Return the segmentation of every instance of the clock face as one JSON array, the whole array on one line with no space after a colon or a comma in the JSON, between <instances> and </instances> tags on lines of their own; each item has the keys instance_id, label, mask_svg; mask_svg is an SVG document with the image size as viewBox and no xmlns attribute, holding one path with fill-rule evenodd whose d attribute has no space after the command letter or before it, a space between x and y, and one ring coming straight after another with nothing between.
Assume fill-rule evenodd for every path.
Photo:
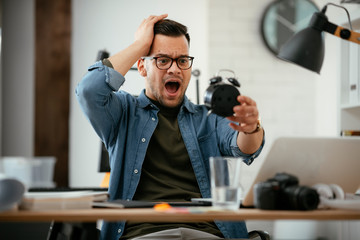
<instances>
[{"instance_id":1,"label":"clock face","mask_svg":"<svg viewBox=\"0 0 360 240\"><path fill-rule=\"evenodd\" d=\"M279 50L284 43L297 32L307 27L313 14L314 13L319 11L319 9L312 1L308 0L276 0L268 5L263 14L261 22L261 33L264 41L267 47L276 55L278 54Z\"/></svg>"}]
</instances>

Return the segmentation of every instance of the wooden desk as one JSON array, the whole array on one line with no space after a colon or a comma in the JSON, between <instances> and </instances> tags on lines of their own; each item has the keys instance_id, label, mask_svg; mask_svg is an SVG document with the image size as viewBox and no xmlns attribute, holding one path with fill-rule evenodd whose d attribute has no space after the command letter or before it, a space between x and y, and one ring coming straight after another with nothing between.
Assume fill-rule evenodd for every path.
<instances>
[{"instance_id":1,"label":"wooden desk","mask_svg":"<svg viewBox=\"0 0 360 240\"><path fill-rule=\"evenodd\" d=\"M191 222L217 220L235 221L240 220L282 220L286 219L301 220L360 220L360 210L327 210L305 211L267 211L255 209L240 209L237 211L226 211L186 212L181 211L169 212L161 212L150 209L106 209L98 208L96 209L62 210L30 211L9 211L0 213L0 221L13 222L19 221L44 222L48 221L75 222L94 222L98 220L115 221L121 221L121 220L161 222L165 221L170 222Z\"/></svg>"}]
</instances>

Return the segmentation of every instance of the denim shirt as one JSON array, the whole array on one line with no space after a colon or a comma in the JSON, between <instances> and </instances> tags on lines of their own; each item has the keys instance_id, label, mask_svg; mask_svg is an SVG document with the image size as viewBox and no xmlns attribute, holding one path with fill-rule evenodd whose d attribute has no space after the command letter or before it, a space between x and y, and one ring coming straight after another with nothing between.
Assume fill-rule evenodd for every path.
<instances>
[{"instance_id":1,"label":"denim shirt","mask_svg":"<svg viewBox=\"0 0 360 240\"><path fill-rule=\"evenodd\" d=\"M140 179L142 166L149 142L158 122L157 114L159 110L145 95L145 89L137 98L123 91L118 91L125 79L122 75L113 69L105 66L99 61L90 67L76 89L76 96L84 113L105 145L109 153L111 170L109 186L109 192L110 200L117 199L132 199ZM243 158L246 164L251 164L260 153L263 147L264 141L261 146L255 153L250 155L242 153L236 144L237 132L228 126L230 120L213 114L207 116L208 110L204 105L194 105L185 97L178 115L178 124L203 198L211 198L209 168L209 156L238 156ZM217 226L226 238L248 238L247 230L244 222L226 222L216 221ZM123 233L125 222L104 222L101 233L102 239L119 239Z\"/></svg>"}]
</instances>

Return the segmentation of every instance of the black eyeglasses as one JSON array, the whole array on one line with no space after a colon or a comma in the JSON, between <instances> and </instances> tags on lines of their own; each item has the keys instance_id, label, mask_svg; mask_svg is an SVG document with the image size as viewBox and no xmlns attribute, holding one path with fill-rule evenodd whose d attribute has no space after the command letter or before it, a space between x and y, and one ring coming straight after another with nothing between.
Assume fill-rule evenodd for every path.
<instances>
[{"instance_id":1,"label":"black eyeglasses","mask_svg":"<svg viewBox=\"0 0 360 240\"><path fill-rule=\"evenodd\" d=\"M154 58L157 68L161 70L168 70L172 65L174 60L179 68L179 69L184 70L191 68L193 61L194 57L188 56L182 56L177 58L173 58L165 56L160 56L162 57L142 57L142 59L146 59L153 60Z\"/></svg>"}]
</instances>

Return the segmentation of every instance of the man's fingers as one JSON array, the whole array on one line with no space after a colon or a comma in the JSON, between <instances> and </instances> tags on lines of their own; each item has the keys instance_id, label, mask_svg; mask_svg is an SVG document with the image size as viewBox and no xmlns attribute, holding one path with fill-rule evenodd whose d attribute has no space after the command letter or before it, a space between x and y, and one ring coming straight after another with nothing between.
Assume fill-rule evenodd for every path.
<instances>
[{"instance_id":1,"label":"man's fingers","mask_svg":"<svg viewBox=\"0 0 360 240\"><path fill-rule=\"evenodd\" d=\"M252 125L253 124L257 123L258 117L256 116L252 116L248 117L242 116L238 117L236 116L233 116L226 118L233 122L248 124Z\"/></svg>"},{"instance_id":2,"label":"man's fingers","mask_svg":"<svg viewBox=\"0 0 360 240\"><path fill-rule=\"evenodd\" d=\"M163 19L167 17L169 15L167 14L163 14L158 16L159 19Z\"/></svg>"},{"instance_id":3,"label":"man's fingers","mask_svg":"<svg viewBox=\"0 0 360 240\"><path fill-rule=\"evenodd\" d=\"M163 14L161 15L157 15L159 16L153 15L149 16L148 19L148 20L153 22L155 23L167 17L169 15L167 14Z\"/></svg>"},{"instance_id":4,"label":"man's fingers","mask_svg":"<svg viewBox=\"0 0 360 240\"><path fill-rule=\"evenodd\" d=\"M234 114L234 116L239 117L253 117L257 118L258 114L258 111L256 106L242 105L238 105L233 108Z\"/></svg>"},{"instance_id":5,"label":"man's fingers","mask_svg":"<svg viewBox=\"0 0 360 240\"><path fill-rule=\"evenodd\" d=\"M237 97L237 101L241 104L251 105L252 106L256 106L256 102L249 97L242 95L240 95Z\"/></svg>"}]
</instances>

